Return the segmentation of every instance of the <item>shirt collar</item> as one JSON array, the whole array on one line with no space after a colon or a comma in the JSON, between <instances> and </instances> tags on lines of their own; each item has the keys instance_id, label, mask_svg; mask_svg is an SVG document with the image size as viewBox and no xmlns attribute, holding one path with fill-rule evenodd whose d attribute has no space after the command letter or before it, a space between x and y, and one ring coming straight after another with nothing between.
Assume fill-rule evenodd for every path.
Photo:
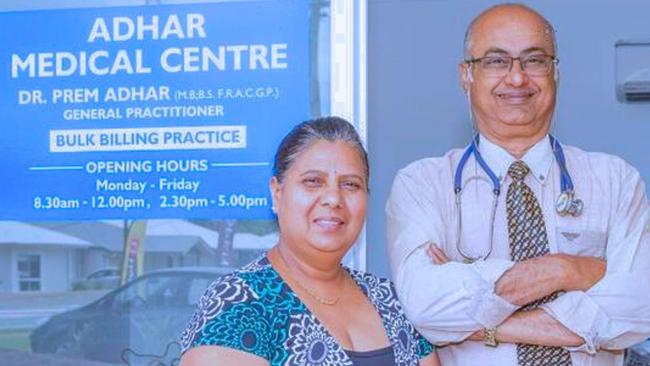
<instances>
[{"instance_id":1,"label":"shirt collar","mask_svg":"<svg viewBox=\"0 0 650 366\"><path fill-rule=\"evenodd\" d=\"M550 168L554 158L548 134L528 150L521 160L525 162L531 170L531 173L538 182L543 185L548 179ZM506 175L509 167L516 159L510 153L481 134L480 136L479 151L486 163L494 173L501 181Z\"/></svg>"}]
</instances>

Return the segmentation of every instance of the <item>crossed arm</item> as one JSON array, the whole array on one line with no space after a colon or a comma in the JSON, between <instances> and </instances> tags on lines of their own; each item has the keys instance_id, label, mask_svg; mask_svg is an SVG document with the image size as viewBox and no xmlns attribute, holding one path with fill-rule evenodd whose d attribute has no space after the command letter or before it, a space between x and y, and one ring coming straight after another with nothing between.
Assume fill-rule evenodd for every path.
<instances>
[{"instance_id":1,"label":"crossed arm","mask_svg":"<svg viewBox=\"0 0 650 366\"><path fill-rule=\"evenodd\" d=\"M431 241L441 244L450 239L444 234L449 231L451 211L447 203L448 191L439 182L440 175L445 177L446 168L434 164L429 172L419 166L400 172L396 178L386 207L389 262L397 290L409 318L423 335L434 344L441 345L482 338L479 329L497 327L499 341L536 344L563 345L572 350L594 354L600 349L621 350L650 336L650 294L647 280L650 275L650 211L645 188L637 171L628 168L622 169L622 184L613 195L605 249L607 271L603 277L605 262L594 258L554 254L514 264L508 260L494 258L469 264L454 262L433 266L422 244ZM556 299L534 311L518 312L520 306L559 290L566 291Z\"/></svg>"},{"instance_id":2,"label":"crossed arm","mask_svg":"<svg viewBox=\"0 0 650 366\"><path fill-rule=\"evenodd\" d=\"M522 306L558 291L587 291L604 276L606 269L606 263L603 259L562 254L553 254L539 257L517 263L503 274L495 284L495 293L509 302L518 306ZM576 347L584 343L584 340L541 309L537 309L530 311L517 311L498 326L497 336L499 342L510 343L521 343L554 346ZM450 262L445 253L434 244L430 244L427 250L427 255L431 258L433 265L441 265ZM477 330L467 340L483 340L483 330Z\"/></svg>"}]
</instances>

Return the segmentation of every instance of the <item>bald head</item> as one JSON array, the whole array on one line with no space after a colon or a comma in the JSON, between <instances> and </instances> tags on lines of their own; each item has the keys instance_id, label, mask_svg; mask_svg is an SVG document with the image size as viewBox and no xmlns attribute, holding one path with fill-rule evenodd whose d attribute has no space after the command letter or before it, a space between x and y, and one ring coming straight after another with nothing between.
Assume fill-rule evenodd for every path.
<instances>
[{"instance_id":1,"label":"bald head","mask_svg":"<svg viewBox=\"0 0 650 366\"><path fill-rule=\"evenodd\" d=\"M478 30L483 31L491 29L493 25L497 25L504 21L516 19L522 21L535 23L538 25L539 31L548 36L553 48L554 55L557 55L557 45L555 37L555 31L550 22L539 13L533 9L523 4L508 3L506 4L500 4L487 9L474 18L470 23L465 33L464 46L464 55L465 59L472 59L471 51L474 33Z\"/></svg>"},{"instance_id":2,"label":"bald head","mask_svg":"<svg viewBox=\"0 0 650 366\"><path fill-rule=\"evenodd\" d=\"M554 111L558 85L554 33L550 23L537 12L523 5L515 4L502 4L486 10L473 20L467 32L465 61L459 63L458 68L462 86L466 90L477 129L480 133L518 157L546 135L550 127Z\"/></svg>"}]
</instances>

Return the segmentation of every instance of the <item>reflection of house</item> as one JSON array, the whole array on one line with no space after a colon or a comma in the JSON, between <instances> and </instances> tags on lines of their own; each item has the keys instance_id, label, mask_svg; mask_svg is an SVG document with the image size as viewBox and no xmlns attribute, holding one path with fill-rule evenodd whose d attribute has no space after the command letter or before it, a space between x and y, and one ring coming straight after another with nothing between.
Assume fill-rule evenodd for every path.
<instances>
[{"instance_id":1,"label":"reflection of house","mask_svg":"<svg viewBox=\"0 0 650 366\"><path fill-rule=\"evenodd\" d=\"M58 272L52 277L57 279L58 286L45 286L31 290L50 291L64 291L70 289L71 282L99 269L107 267L120 267L122 260L124 241L126 231L124 221L116 220L88 221L33 223L37 226L16 223L11 231L26 238L45 237L37 232L48 232L54 239L65 242L62 238L67 238L68 247L52 246L52 256L66 257L70 261L68 275L62 275ZM144 272L156 269L183 266L217 266L216 250L219 236L216 231L182 220L147 220L147 234L144 244L145 251ZM234 237L233 249L244 254L241 259L245 261L258 253L271 247L277 241L277 236L273 234L261 237L253 234L237 233ZM42 258L38 265L44 271L50 268L63 268L59 263L48 260L46 264ZM26 257L22 266L28 269L37 266L32 257ZM0 291L20 291L17 286L3 288L0 283ZM6 257L3 253L0 257L0 270L6 266L1 262Z\"/></svg>"},{"instance_id":2,"label":"reflection of house","mask_svg":"<svg viewBox=\"0 0 650 366\"><path fill-rule=\"evenodd\" d=\"M216 255L214 249L218 239L218 233L190 223L184 220L147 220L147 233L145 241L145 252L144 271L146 272L157 269L184 266L216 266ZM111 248L119 260L114 265L119 266L121 262L123 249L124 225L123 221L107 220L99 223L113 227L121 233L121 240L119 248Z\"/></svg>"},{"instance_id":3,"label":"reflection of house","mask_svg":"<svg viewBox=\"0 0 650 366\"><path fill-rule=\"evenodd\" d=\"M0 292L39 291L63 291L68 290L71 282L82 274L83 253L94 245L82 239L44 228L13 221L0 221Z\"/></svg>"},{"instance_id":4,"label":"reflection of house","mask_svg":"<svg viewBox=\"0 0 650 366\"><path fill-rule=\"evenodd\" d=\"M243 265L248 263L255 259L259 255L261 251L270 249L272 247L277 243L278 239L277 233L274 233L263 236L259 236L248 233L235 233L233 241L233 248L239 255L239 265Z\"/></svg>"},{"instance_id":5,"label":"reflection of house","mask_svg":"<svg viewBox=\"0 0 650 366\"><path fill-rule=\"evenodd\" d=\"M147 225L147 236L144 242L145 254L145 272L156 269L180 266L211 266L216 264L214 249L207 243L218 239L217 233L182 220L148 220ZM41 223L37 224L95 244L84 252L83 275L103 267L120 267L122 260L126 230L124 221L116 220L104 220L106 221L72 222L55 222Z\"/></svg>"},{"instance_id":6,"label":"reflection of house","mask_svg":"<svg viewBox=\"0 0 650 366\"><path fill-rule=\"evenodd\" d=\"M158 220L147 220L147 236L145 242L145 272L155 269L182 266L217 266L216 251L219 240L219 234L215 231L189 222L185 220L170 220L160 219ZM263 250L267 250L277 242L277 234L259 236L247 233L236 233L234 236L233 249L242 253L245 260L256 255ZM102 222L116 227L123 228L122 221L111 220ZM119 252L120 259L122 249L120 247Z\"/></svg>"}]
</instances>

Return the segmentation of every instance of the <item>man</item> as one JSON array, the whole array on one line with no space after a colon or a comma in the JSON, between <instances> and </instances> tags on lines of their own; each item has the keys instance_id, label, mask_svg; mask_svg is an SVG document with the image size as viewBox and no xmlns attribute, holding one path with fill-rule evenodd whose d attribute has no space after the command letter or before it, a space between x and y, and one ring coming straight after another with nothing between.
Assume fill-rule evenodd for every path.
<instances>
[{"instance_id":1,"label":"man","mask_svg":"<svg viewBox=\"0 0 650 366\"><path fill-rule=\"evenodd\" d=\"M650 336L650 211L644 185L637 171L619 158L601 153L590 153L554 142L549 134L554 112L559 75L554 31L550 23L535 11L522 5L506 4L488 9L471 22L466 34L465 57L458 69L479 135L475 142L477 153L470 152L459 177L455 173L465 150L456 149L439 158L421 159L398 172L386 209L388 224L388 248L393 280L408 315L423 335L439 346L441 361L444 366L461 365L622 365L624 349ZM564 172L569 174L576 196L572 198ZM454 181L459 179L460 200L457 206ZM564 190L564 204L555 201ZM492 211L496 188L496 208Z\"/></svg>"}]
</instances>

